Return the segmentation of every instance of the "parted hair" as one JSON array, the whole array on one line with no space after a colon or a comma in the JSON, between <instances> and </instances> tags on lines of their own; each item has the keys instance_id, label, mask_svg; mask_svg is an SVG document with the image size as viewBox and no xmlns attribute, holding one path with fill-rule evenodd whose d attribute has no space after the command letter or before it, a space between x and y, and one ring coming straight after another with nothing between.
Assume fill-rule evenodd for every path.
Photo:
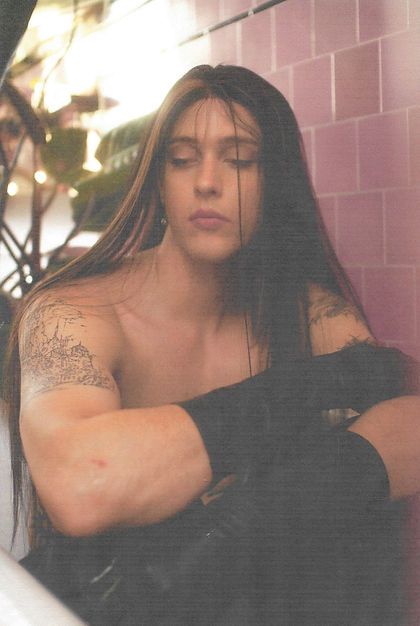
<instances>
[{"instance_id":1,"label":"parted hair","mask_svg":"<svg viewBox=\"0 0 420 626\"><path fill-rule=\"evenodd\" d=\"M234 293L235 307L250 316L255 335L268 344L270 361L275 363L281 360L310 352L308 324L308 285L316 284L344 297L360 310L348 281L331 247L322 222L308 173L302 139L293 111L284 96L269 82L246 68L229 65L200 65L190 70L176 82L151 120L134 168L127 192L111 223L96 244L87 252L35 286L22 304L11 335L6 373L6 400L9 410L16 518L21 497L25 464L18 426L20 387L20 372L17 330L22 315L27 307L40 292L58 284L74 283L85 277L113 272L125 260L146 249L159 245L164 233L161 221L164 212L159 196L159 186L169 138L174 125L181 114L191 105L215 97L224 102L235 124L242 123L234 106L241 105L252 115L259 129L261 146L260 165L262 180L262 215L258 229L250 241L228 265L233 278L229 283Z\"/></svg>"}]
</instances>

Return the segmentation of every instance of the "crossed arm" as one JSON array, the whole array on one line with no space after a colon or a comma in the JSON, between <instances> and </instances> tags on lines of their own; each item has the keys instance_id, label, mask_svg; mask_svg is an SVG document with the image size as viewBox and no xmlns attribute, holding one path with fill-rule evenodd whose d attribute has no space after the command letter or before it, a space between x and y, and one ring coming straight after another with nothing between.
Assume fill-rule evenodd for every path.
<instances>
[{"instance_id":1,"label":"crossed arm","mask_svg":"<svg viewBox=\"0 0 420 626\"><path fill-rule=\"evenodd\" d=\"M206 452L197 430L185 412L175 405L143 409L122 409L119 393L113 375L120 347L114 323L102 312L96 314L92 307L69 303L57 297L46 297L34 304L25 316L20 339L22 380L21 434L25 453L37 492L53 523L60 530L70 534L85 535L118 525L138 525L156 522L187 506L189 502L205 491L211 479L211 472Z\"/></svg>"},{"instance_id":2,"label":"crossed arm","mask_svg":"<svg viewBox=\"0 0 420 626\"><path fill-rule=\"evenodd\" d=\"M21 432L25 452L37 491L54 525L63 532L75 535L87 535L113 526L150 524L166 518L181 510L208 488L212 477L207 451L195 425L186 412L176 405L139 409L122 409L118 391L113 375L121 348L112 321L86 307L70 304L62 299L47 297L33 305L27 314L21 331L22 397ZM388 401L370 409L352 426L353 430L368 439L380 453L388 470L393 498L404 497L420 490L420 400L412 396ZM321 305L318 298L312 319L313 344L317 353L336 351L348 341L369 339L368 331L353 311L342 306L339 315L332 315L340 304L330 301Z\"/></svg>"}]
</instances>

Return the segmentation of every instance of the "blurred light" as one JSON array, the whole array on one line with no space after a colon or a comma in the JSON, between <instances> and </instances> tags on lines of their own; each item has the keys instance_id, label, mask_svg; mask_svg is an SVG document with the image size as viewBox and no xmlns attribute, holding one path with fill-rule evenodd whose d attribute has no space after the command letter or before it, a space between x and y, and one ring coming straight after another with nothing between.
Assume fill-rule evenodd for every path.
<instances>
[{"instance_id":1,"label":"blurred light","mask_svg":"<svg viewBox=\"0 0 420 626\"><path fill-rule=\"evenodd\" d=\"M67 192L69 197L72 198L76 198L79 194L79 193L75 188L71 187L70 187Z\"/></svg>"},{"instance_id":2,"label":"blurred light","mask_svg":"<svg viewBox=\"0 0 420 626\"><path fill-rule=\"evenodd\" d=\"M38 37L41 41L58 34L66 34L71 26L72 22L72 17L71 13L66 13L56 8L50 7L46 9L35 11L32 15L29 23L28 28L36 28L38 31Z\"/></svg>"},{"instance_id":3,"label":"blurred light","mask_svg":"<svg viewBox=\"0 0 420 626\"><path fill-rule=\"evenodd\" d=\"M70 241L69 247L90 247L96 243L100 236L100 233L86 231L82 231L75 237Z\"/></svg>"},{"instance_id":4,"label":"blurred light","mask_svg":"<svg viewBox=\"0 0 420 626\"><path fill-rule=\"evenodd\" d=\"M16 182L14 181L10 181L7 188L7 192L9 196L14 196L18 193L19 189L19 188Z\"/></svg>"},{"instance_id":5,"label":"blurred light","mask_svg":"<svg viewBox=\"0 0 420 626\"><path fill-rule=\"evenodd\" d=\"M92 172L99 172L102 168L102 164L94 157L92 157L83 164L83 169Z\"/></svg>"},{"instance_id":6,"label":"blurred light","mask_svg":"<svg viewBox=\"0 0 420 626\"><path fill-rule=\"evenodd\" d=\"M67 105L71 103L71 93L68 85L57 83L59 82L51 82L53 81L47 83L45 87L44 94L44 104L47 109L49 113L53 113L57 111Z\"/></svg>"},{"instance_id":7,"label":"blurred light","mask_svg":"<svg viewBox=\"0 0 420 626\"><path fill-rule=\"evenodd\" d=\"M37 170L34 174L34 178L36 182L40 184L44 184L45 183L47 179L47 175L45 171L41 170Z\"/></svg>"},{"instance_id":8,"label":"blurred light","mask_svg":"<svg viewBox=\"0 0 420 626\"><path fill-rule=\"evenodd\" d=\"M86 147L86 160L83 165L83 169L93 172L97 172L102 169L102 165L99 161L95 156L96 150L98 146L101 139L99 133L92 129L90 129L87 134Z\"/></svg>"},{"instance_id":9,"label":"blurred light","mask_svg":"<svg viewBox=\"0 0 420 626\"><path fill-rule=\"evenodd\" d=\"M179 36L166 0L155 0L135 10L136 0L120 0L110 6L109 20L112 25L112 45L108 44L110 34L105 28L99 35L95 49L101 66L97 74L100 91L104 98L110 97L121 104L103 112L100 129L105 132L131 119L144 116L156 109L176 79L181 76L190 64L190 59L180 50L170 46L175 46ZM202 38L199 43L198 57L204 57L208 46L208 38Z\"/></svg>"}]
</instances>

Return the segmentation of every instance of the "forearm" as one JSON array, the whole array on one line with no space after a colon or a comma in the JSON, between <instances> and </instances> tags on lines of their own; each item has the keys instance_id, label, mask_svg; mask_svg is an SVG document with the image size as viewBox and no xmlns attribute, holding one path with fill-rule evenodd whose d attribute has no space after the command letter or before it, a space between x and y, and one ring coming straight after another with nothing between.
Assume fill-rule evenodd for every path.
<instances>
[{"instance_id":1,"label":"forearm","mask_svg":"<svg viewBox=\"0 0 420 626\"><path fill-rule=\"evenodd\" d=\"M275 446L286 456L292 452L301 431L306 427L312 415L319 415L319 411L337 408L351 408L361 413L374 406L396 396L418 392L420 375L418 363L396 350L373 347L368 344L360 344L337 352L313 358L299 359L281 363L237 386L217 390L205 396L186 401L182 405L197 424L209 454L211 465L216 476L238 471L264 453L267 446Z\"/></svg>"},{"instance_id":2,"label":"forearm","mask_svg":"<svg viewBox=\"0 0 420 626\"><path fill-rule=\"evenodd\" d=\"M26 420L22 433L25 452L37 491L54 525L63 532L76 535L89 534L120 525L140 525L154 523L173 515L206 490L211 478L211 472L206 451L196 428L186 413L174 404L153 409L128 409L111 411L72 422L56 420L48 431L31 430L30 421Z\"/></svg>"},{"instance_id":3,"label":"forearm","mask_svg":"<svg viewBox=\"0 0 420 626\"><path fill-rule=\"evenodd\" d=\"M378 452L383 460L388 473L390 486L390 495L393 500L411 496L420 492L420 397L414 395L391 399L374 406L363 414L349 429L362 436L370 442Z\"/></svg>"},{"instance_id":4,"label":"forearm","mask_svg":"<svg viewBox=\"0 0 420 626\"><path fill-rule=\"evenodd\" d=\"M130 524L137 525L152 523L173 515L206 490L212 478L212 469L225 475L253 462L264 449L265 442L275 442L286 451L293 446L301 428L305 426L305 407L332 408L343 389L342 380L334 379L333 390L330 384L338 356L329 355L318 360L292 363L281 369L273 370L238 385L213 392L202 398L183 403L184 411L178 406L172 405L152 409L106 410L95 407L95 396L84 419L80 417L88 403L81 397L79 410L74 406L76 394L72 391L68 396L70 408L79 418L71 420L71 413L66 415L66 393L60 390L61 407L48 406L48 394L43 396L39 407L31 403L31 417L23 421L22 433L25 450L36 487L53 521L58 527L75 534L83 534L118 525ZM391 465L392 494L407 494L407 487L400 488L394 477L399 471L392 469L399 464L404 468L410 458L409 484L412 491L420 482L415 460L420 444L413 435L419 414L417 398L403 398L403 405L395 405L403 417L399 419L380 407L368 411L353 428L373 444ZM344 386L349 402L353 393L359 396L359 380L365 381L351 359L351 385ZM387 452L392 428L405 431L397 453ZM382 400L382 391L377 395L369 393L371 404ZM302 380L302 365L307 366L307 376ZM42 421L42 429L38 415L50 415ZM407 457L405 445L410 445L412 451Z\"/></svg>"}]
</instances>

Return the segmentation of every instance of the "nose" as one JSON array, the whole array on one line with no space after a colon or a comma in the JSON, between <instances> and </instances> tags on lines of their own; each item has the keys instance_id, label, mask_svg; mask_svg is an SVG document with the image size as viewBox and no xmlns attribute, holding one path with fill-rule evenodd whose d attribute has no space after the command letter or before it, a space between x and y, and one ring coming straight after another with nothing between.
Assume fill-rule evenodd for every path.
<instances>
[{"instance_id":1,"label":"nose","mask_svg":"<svg viewBox=\"0 0 420 626\"><path fill-rule=\"evenodd\" d=\"M195 183L195 190L198 195L208 196L219 195L222 190L222 180L218 160L211 156L207 156L203 157L197 169Z\"/></svg>"}]
</instances>

